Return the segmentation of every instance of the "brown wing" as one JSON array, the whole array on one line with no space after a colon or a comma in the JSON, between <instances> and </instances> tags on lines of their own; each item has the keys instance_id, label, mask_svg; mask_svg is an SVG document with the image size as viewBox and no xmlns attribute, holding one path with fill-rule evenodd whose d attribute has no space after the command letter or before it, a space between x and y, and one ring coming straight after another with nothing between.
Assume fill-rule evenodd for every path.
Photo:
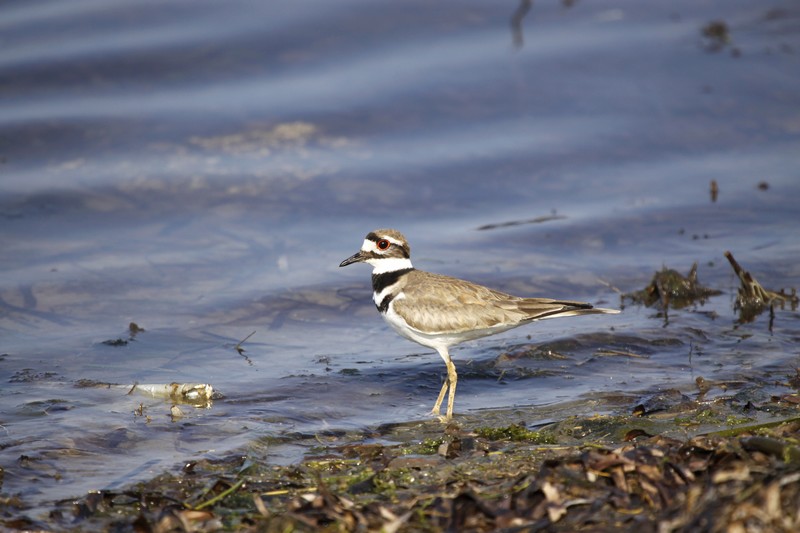
<instances>
[{"instance_id":1,"label":"brown wing","mask_svg":"<svg viewBox=\"0 0 800 533\"><path fill-rule=\"evenodd\" d=\"M466 281L446 276L416 271L408 273L404 290L409 299L397 298L393 303L395 310L406 318L409 325L417 329L432 330L436 332L459 332L478 329L510 327L525 322L558 315L592 313L590 304L534 298L519 298Z\"/></svg>"}]
</instances>

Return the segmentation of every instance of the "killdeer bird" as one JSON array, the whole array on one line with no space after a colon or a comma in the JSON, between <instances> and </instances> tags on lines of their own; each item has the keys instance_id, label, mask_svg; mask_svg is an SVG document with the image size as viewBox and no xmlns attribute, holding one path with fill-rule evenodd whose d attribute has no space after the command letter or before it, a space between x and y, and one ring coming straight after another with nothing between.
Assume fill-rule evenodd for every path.
<instances>
[{"instance_id":1,"label":"killdeer bird","mask_svg":"<svg viewBox=\"0 0 800 533\"><path fill-rule=\"evenodd\" d=\"M618 310L595 308L588 303L540 298L522 298L503 293L468 281L415 269L411 264L409 243L401 233L392 229L378 229L367 234L360 251L340 263L340 268L361 261L373 266L372 278L373 299L378 311L393 329L402 336L437 351L447 366L447 377L430 414L438 416L445 394L449 389L447 410L444 420L452 419L457 379L457 373L448 351L451 346L467 341L499 333L541 319L603 313L619 313Z\"/></svg>"}]
</instances>

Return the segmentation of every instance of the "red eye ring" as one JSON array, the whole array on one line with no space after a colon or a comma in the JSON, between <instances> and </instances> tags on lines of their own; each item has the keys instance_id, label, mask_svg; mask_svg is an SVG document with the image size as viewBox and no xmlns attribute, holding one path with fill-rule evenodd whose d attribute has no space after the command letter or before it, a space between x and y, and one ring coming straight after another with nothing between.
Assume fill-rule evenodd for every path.
<instances>
[{"instance_id":1,"label":"red eye ring","mask_svg":"<svg viewBox=\"0 0 800 533\"><path fill-rule=\"evenodd\" d=\"M391 243L386 239L381 239L376 242L377 249L382 250L386 250L390 247Z\"/></svg>"}]
</instances>

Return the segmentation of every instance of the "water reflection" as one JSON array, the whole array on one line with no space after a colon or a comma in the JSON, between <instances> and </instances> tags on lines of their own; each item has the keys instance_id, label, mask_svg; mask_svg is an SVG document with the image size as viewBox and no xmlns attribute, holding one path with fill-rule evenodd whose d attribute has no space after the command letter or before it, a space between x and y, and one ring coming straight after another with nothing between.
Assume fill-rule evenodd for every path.
<instances>
[{"instance_id":1,"label":"water reflection","mask_svg":"<svg viewBox=\"0 0 800 533\"><path fill-rule=\"evenodd\" d=\"M515 48L519 49L523 47L524 43L524 37L522 25L524 18L530 10L533 4L533 0L520 0L519 5L511 18L512 38L512 42Z\"/></svg>"},{"instance_id":2,"label":"water reflection","mask_svg":"<svg viewBox=\"0 0 800 533\"><path fill-rule=\"evenodd\" d=\"M524 45L524 40L523 23L525 18L533 6L533 0L520 0L517 8L512 15L510 22L512 34L512 44L517 49L521 49ZM566 8L571 8L576 2L576 0L561 0L561 4Z\"/></svg>"}]
</instances>

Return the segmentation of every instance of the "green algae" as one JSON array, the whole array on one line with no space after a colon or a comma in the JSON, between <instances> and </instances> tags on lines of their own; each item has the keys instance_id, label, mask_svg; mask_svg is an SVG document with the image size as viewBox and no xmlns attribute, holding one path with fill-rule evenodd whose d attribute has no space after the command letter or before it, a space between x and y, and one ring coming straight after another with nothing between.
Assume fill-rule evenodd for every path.
<instances>
[{"instance_id":1,"label":"green algae","mask_svg":"<svg viewBox=\"0 0 800 533\"><path fill-rule=\"evenodd\" d=\"M512 424L504 427L487 427L477 428L475 432L477 436L490 440L507 440L515 442L520 442L524 441L539 444L557 444L557 439L552 433L545 431L532 431L518 424Z\"/></svg>"}]
</instances>

